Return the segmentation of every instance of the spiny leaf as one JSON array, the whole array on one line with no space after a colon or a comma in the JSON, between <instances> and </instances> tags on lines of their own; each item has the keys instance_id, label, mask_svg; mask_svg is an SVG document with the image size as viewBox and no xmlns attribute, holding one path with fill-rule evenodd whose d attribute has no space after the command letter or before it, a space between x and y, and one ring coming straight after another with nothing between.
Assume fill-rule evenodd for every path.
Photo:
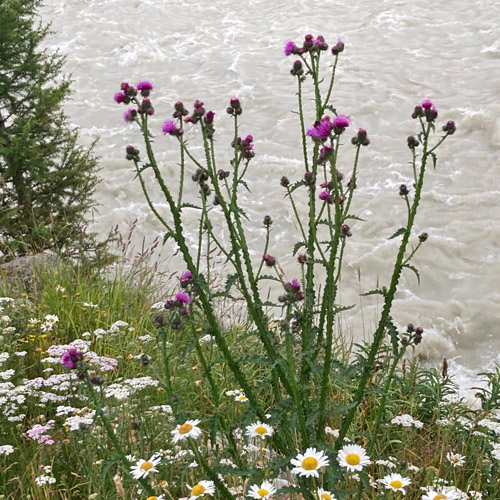
<instances>
[{"instance_id":1,"label":"spiny leaf","mask_svg":"<svg viewBox=\"0 0 500 500\"><path fill-rule=\"evenodd\" d=\"M300 241L296 243L293 249L293 251L292 255L294 255L295 256L298 251L301 247L305 247L306 245L306 243L302 241Z\"/></svg>"},{"instance_id":2,"label":"spiny leaf","mask_svg":"<svg viewBox=\"0 0 500 500\"><path fill-rule=\"evenodd\" d=\"M384 298L387 292L387 291L385 287L381 288L383 289L374 289L367 292L361 294L361 296L366 296L378 294L384 296Z\"/></svg>"},{"instance_id":3,"label":"spiny leaf","mask_svg":"<svg viewBox=\"0 0 500 500\"><path fill-rule=\"evenodd\" d=\"M181 208L191 208L195 209L200 210L203 208L196 205L189 203L183 203L181 206Z\"/></svg>"},{"instance_id":4,"label":"spiny leaf","mask_svg":"<svg viewBox=\"0 0 500 500\"><path fill-rule=\"evenodd\" d=\"M413 271L415 274L417 278L418 283L420 286L420 275L418 269L414 266L410 264L406 264L402 266L405 267Z\"/></svg>"},{"instance_id":5,"label":"spiny leaf","mask_svg":"<svg viewBox=\"0 0 500 500\"><path fill-rule=\"evenodd\" d=\"M357 216L350 214L349 214L343 218L345 219L343 220L351 219L365 222L366 220Z\"/></svg>"},{"instance_id":6,"label":"spiny leaf","mask_svg":"<svg viewBox=\"0 0 500 500\"><path fill-rule=\"evenodd\" d=\"M403 234L407 231L407 228L403 227L402 227L396 231L393 235L388 238L388 239L392 239L397 237Z\"/></svg>"}]
</instances>

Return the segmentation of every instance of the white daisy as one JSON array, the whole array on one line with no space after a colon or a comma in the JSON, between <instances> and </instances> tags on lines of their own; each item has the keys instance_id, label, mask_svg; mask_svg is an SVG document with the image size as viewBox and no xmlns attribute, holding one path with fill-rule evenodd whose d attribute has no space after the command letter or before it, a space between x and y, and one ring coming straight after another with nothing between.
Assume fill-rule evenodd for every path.
<instances>
[{"instance_id":1,"label":"white daisy","mask_svg":"<svg viewBox=\"0 0 500 500\"><path fill-rule=\"evenodd\" d=\"M455 454L451 452L446 453L446 457L453 467L460 467L464 465L466 457L459 454Z\"/></svg>"},{"instance_id":2,"label":"white daisy","mask_svg":"<svg viewBox=\"0 0 500 500\"><path fill-rule=\"evenodd\" d=\"M434 490L430 490L427 492L428 493L423 495L421 500L459 500L459 497L457 493L452 491L446 493L442 492L438 492Z\"/></svg>"},{"instance_id":3,"label":"white daisy","mask_svg":"<svg viewBox=\"0 0 500 500\"><path fill-rule=\"evenodd\" d=\"M274 431L272 427L267 424L258 421L253 424L246 427L246 435L253 438L259 438L263 439L272 435Z\"/></svg>"},{"instance_id":4,"label":"white daisy","mask_svg":"<svg viewBox=\"0 0 500 500\"><path fill-rule=\"evenodd\" d=\"M234 400L238 402L243 403L248 401L248 399L242 391L241 393L240 393L236 395L235 396Z\"/></svg>"},{"instance_id":5,"label":"white daisy","mask_svg":"<svg viewBox=\"0 0 500 500\"><path fill-rule=\"evenodd\" d=\"M339 450L337 459L340 466L346 468L350 472L361 471L363 467L370 464L370 457L366 454L366 450L362 447L358 445L353 444L351 445L345 445Z\"/></svg>"},{"instance_id":6,"label":"white daisy","mask_svg":"<svg viewBox=\"0 0 500 500\"><path fill-rule=\"evenodd\" d=\"M321 488L318 488L316 492L317 496L319 500L336 500L335 496L331 493Z\"/></svg>"},{"instance_id":7,"label":"white daisy","mask_svg":"<svg viewBox=\"0 0 500 500\"><path fill-rule=\"evenodd\" d=\"M176 429L170 432L173 434L173 442L176 443L179 441L187 439L189 437L195 439L199 437L202 431L197 425L201 422L198 419L196 420L189 420L185 422L185 423L181 425L177 425Z\"/></svg>"},{"instance_id":8,"label":"white daisy","mask_svg":"<svg viewBox=\"0 0 500 500\"><path fill-rule=\"evenodd\" d=\"M157 458L151 457L148 461L141 459L137 461L136 465L131 466L131 474L135 479L139 479L147 477L150 473L159 471L155 467L160 463L161 459Z\"/></svg>"},{"instance_id":9,"label":"white daisy","mask_svg":"<svg viewBox=\"0 0 500 500\"><path fill-rule=\"evenodd\" d=\"M319 477L318 469L329 465L329 461L327 455L322 451L318 451L314 448L308 448L304 454L299 454L296 458L291 460L292 465L295 465L291 472L299 475L308 477L310 476Z\"/></svg>"},{"instance_id":10,"label":"white daisy","mask_svg":"<svg viewBox=\"0 0 500 500\"><path fill-rule=\"evenodd\" d=\"M49 322L46 321L40 325L41 330L45 333L52 330L53 328L53 323Z\"/></svg>"},{"instance_id":11,"label":"white daisy","mask_svg":"<svg viewBox=\"0 0 500 500\"><path fill-rule=\"evenodd\" d=\"M208 481L202 480L192 487L188 485L187 486L191 491L191 495L188 500L194 500L203 495L208 495L213 496L215 490L214 481Z\"/></svg>"},{"instance_id":12,"label":"white daisy","mask_svg":"<svg viewBox=\"0 0 500 500\"><path fill-rule=\"evenodd\" d=\"M386 489L389 489L398 492L402 492L403 496L406 492L404 488L405 487L411 484L411 479L404 477L400 474L396 473L392 473L387 475L382 479L381 478L380 483L384 485Z\"/></svg>"},{"instance_id":13,"label":"white daisy","mask_svg":"<svg viewBox=\"0 0 500 500\"><path fill-rule=\"evenodd\" d=\"M256 484L250 486L248 492L248 496L249 496L258 500L267 499L273 495L276 491L276 489L269 481L265 480L260 486Z\"/></svg>"},{"instance_id":14,"label":"white daisy","mask_svg":"<svg viewBox=\"0 0 500 500\"><path fill-rule=\"evenodd\" d=\"M49 314L45 316L45 321L49 323L54 324L58 322L59 320L58 316L56 315L51 315Z\"/></svg>"}]
</instances>

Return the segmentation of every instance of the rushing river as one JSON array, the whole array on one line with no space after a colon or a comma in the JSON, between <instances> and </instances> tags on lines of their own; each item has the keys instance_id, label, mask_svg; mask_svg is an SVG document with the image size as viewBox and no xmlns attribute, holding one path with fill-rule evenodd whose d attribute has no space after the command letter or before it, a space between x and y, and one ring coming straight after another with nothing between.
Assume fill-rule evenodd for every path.
<instances>
[{"instance_id":1,"label":"rushing river","mask_svg":"<svg viewBox=\"0 0 500 500\"><path fill-rule=\"evenodd\" d=\"M74 95L65 107L73 123L82 128L82 140L89 144L99 135L98 151L102 167L95 227L102 234L117 224L125 234L133 220L138 219L133 241L150 243L160 230L145 202L130 165L124 158L124 146L130 143L141 147L138 130L121 119L125 108L112 102L121 81L152 80L156 88L152 96L156 114L152 122L157 131L156 147L165 175L175 177L178 166L174 139L161 136L160 125L171 116L174 101L182 100L190 109L197 98L216 112L217 146L225 163L233 124L224 112L230 97L239 96L243 106L241 134L254 134L256 155L248 176L251 192L243 202L253 223L248 232L256 261L262 255L262 217L269 213L274 219L271 250L293 279L300 271L290 253L299 234L278 179L283 175L298 180L301 171L298 123L294 114L296 82L288 73L293 59L284 57L283 44L291 39L301 43L305 33L322 34L331 46L340 36L347 48L340 58L333 102L339 113L351 116L353 128L367 128L372 145L362 150L357 194L351 210L368 222L353 222L342 278L342 303L357 302L357 321L343 325L344 331L366 339L373 330L380 305L371 296L360 300L357 293L388 283L398 241L386 239L405 222L405 206L397 191L401 182L411 184L407 135L417 132L410 116L414 105L431 98L439 111L438 123L454 118L458 131L439 149L437 170L429 169L416 232L428 231L429 239L413 259L423 278L419 287L413 274L404 274L393 317L401 325L411 322L425 328L424 340L417 352L434 363L446 356L462 375L484 369L499 361L500 245L500 1L492 0L437 2L433 0L340 0L336 2L313 0L213 0L46 0L42 13L44 23L51 20L54 33L48 41L49 48L68 54L65 70L72 74ZM353 166L348 133L340 166L348 174ZM188 196L196 200L195 184L188 186ZM154 199L162 200L154 189Z\"/></svg>"}]
</instances>

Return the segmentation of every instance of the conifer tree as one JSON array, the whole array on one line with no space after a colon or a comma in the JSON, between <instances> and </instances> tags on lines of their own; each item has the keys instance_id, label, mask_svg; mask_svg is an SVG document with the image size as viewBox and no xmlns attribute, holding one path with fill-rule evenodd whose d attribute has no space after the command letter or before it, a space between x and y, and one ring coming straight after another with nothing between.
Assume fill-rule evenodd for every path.
<instances>
[{"instance_id":1,"label":"conifer tree","mask_svg":"<svg viewBox=\"0 0 500 500\"><path fill-rule=\"evenodd\" d=\"M70 93L70 80L61 74L65 57L42 49L41 44L50 32L48 26L42 26L37 14L41 0L0 0L0 250L4 253L24 254L49 248L60 248L81 240L85 214L95 203L92 197L98 180L96 159L91 148L84 148L78 144L78 131L71 126L62 108L63 103Z\"/></svg>"}]
</instances>

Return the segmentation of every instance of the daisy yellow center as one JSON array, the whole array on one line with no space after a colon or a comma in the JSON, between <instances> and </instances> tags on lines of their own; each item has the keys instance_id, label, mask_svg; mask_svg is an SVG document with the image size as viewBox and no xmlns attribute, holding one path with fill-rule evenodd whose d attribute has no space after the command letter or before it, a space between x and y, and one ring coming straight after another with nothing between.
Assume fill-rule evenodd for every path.
<instances>
[{"instance_id":1,"label":"daisy yellow center","mask_svg":"<svg viewBox=\"0 0 500 500\"><path fill-rule=\"evenodd\" d=\"M398 489L402 487L403 485L403 483L399 480L394 480L389 483L392 488Z\"/></svg>"},{"instance_id":2,"label":"daisy yellow center","mask_svg":"<svg viewBox=\"0 0 500 500\"><path fill-rule=\"evenodd\" d=\"M150 461L146 461L140 465L140 469L144 470L145 471L149 471L152 467L153 469L153 463L149 462Z\"/></svg>"},{"instance_id":3,"label":"daisy yellow center","mask_svg":"<svg viewBox=\"0 0 500 500\"><path fill-rule=\"evenodd\" d=\"M316 458L312 457L306 457L302 462L302 468L306 470L315 470L318 466L318 462Z\"/></svg>"},{"instance_id":4,"label":"daisy yellow center","mask_svg":"<svg viewBox=\"0 0 500 500\"><path fill-rule=\"evenodd\" d=\"M192 424L186 423L179 427L178 432L181 434L186 434L190 432L193 428Z\"/></svg>"},{"instance_id":5,"label":"daisy yellow center","mask_svg":"<svg viewBox=\"0 0 500 500\"><path fill-rule=\"evenodd\" d=\"M346 456L346 463L352 466L358 465L360 462L361 461L359 455L355 453L351 453Z\"/></svg>"},{"instance_id":6,"label":"daisy yellow center","mask_svg":"<svg viewBox=\"0 0 500 500\"><path fill-rule=\"evenodd\" d=\"M269 494L268 490L264 489L265 488L260 488L257 493L258 493L261 498L262 498Z\"/></svg>"},{"instance_id":7,"label":"daisy yellow center","mask_svg":"<svg viewBox=\"0 0 500 500\"><path fill-rule=\"evenodd\" d=\"M255 432L259 434L259 435L263 435L267 433L267 429L266 428L262 426L258 426L255 430Z\"/></svg>"},{"instance_id":8,"label":"daisy yellow center","mask_svg":"<svg viewBox=\"0 0 500 500\"><path fill-rule=\"evenodd\" d=\"M205 491L206 488L202 485L200 484L196 484L192 489L192 495L194 496L198 496L202 495Z\"/></svg>"},{"instance_id":9,"label":"daisy yellow center","mask_svg":"<svg viewBox=\"0 0 500 500\"><path fill-rule=\"evenodd\" d=\"M452 456L451 458L451 462L456 463L460 462L459 461L458 457L456 456Z\"/></svg>"},{"instance_id":10,"label":"daisy yellow center","mask_svg":"<svg viewBox=\"0 0 500 500\"><path fill-rule=\"evenodd\" d=\"M239 398L241 400L243 400L247 397L244 395L240 395Z\"/></svg>"},{"instance_id":11,"label":"daisy yellow center","mask_svg":"<svg viewBox=\"0 0 500 500\"><path fill-rule=\"evenodd\" d=\"M327 493L322 493L321 498L321 500L331 500L331 496Z\"/></svg>"},{"instance_id":12,"label":"daisy yellow center","mask_svg":"<svg viewBox=\"0 0 500 500\"><path fill-rule=\"evenodd\" d=\"M446 500L448 497L446 495L442 494L439 494L435 496L433 500Z\"/></svg>"},{"instance_id":13,"label":"daisy yellow center","mask_svg":"<svg viewBox=\"0 0 500 500\"><path fill-rule=\"evenodd\" d=\"M159 498L156 496L151 496L146 499L148 500L156 500Z\"/></svg>"}]
</instances>

